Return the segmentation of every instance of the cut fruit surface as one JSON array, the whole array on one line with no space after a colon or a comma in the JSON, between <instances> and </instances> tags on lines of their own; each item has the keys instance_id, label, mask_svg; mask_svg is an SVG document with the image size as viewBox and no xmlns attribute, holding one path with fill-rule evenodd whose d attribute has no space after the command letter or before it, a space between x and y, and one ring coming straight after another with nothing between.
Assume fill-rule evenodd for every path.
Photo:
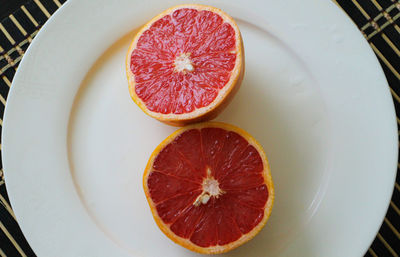
<instances>
[{"instance_id":1,"label":"cut fruit surface","mask_svg":"<svg viewBox=\"0 0 400 257\"><path fill-rule=\"evenodd\" d=\"M162 142L153 153L148 162L143 178L144 190L154 218L157 224L166 235L175 242L193 251L211 254L226 252L244 243L254 237L266 223L272 208L274 197L274 189L267 159L262 148L253 137L246 132L229 124L214 122L209 122L192 125L178 130Z\"/></svg>"},{"instance_id":2,"label":"cut fruit surface","mask_svg":"<svg viewBox=\"0 0 400 257\"><path fill-rule=\"evenodd\" d=\"M214 7L192 4L172 7L154 18L139 31L131 43L126 59L126 69L131 97L145 113L159 120L172 125L182 125L214 118L226 106L238 89L242 81L244 70L244 59L242 41L239 29L232 18L220 10Z\"/></svg>"}]
</instances>

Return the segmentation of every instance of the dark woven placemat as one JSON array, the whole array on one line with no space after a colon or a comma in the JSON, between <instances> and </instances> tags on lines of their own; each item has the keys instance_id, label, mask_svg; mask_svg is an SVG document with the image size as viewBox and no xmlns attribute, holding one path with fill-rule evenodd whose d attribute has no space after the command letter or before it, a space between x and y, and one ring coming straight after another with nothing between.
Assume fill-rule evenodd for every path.
<instances>
[{"instance_id":1,"label":"dark woven placemat","mask_svg":"<svg viewBox=\"0 0 400 257\"><path fill-rule=\"evenodd\" d=\"M335 3L346 12L357 25L376 54L381 64L389 83L394 101L397 117L400 115L400 1L392 0L336 0ZM30 0L3 19L0 23L0 117L3 117L4 109L13 77L20 61L30 43L44 23L66 0ZM17 223L9 202L3 177L2 165L0 161L0 257L36 256L25 239ZM400 256L400 193L399 170L394 191L387 214L376 238L365 256L393 256ZM0 119L0 130L2 127L2 119ZM400 126L400 118L396 119Z\"/></svg>"}]
</instances>

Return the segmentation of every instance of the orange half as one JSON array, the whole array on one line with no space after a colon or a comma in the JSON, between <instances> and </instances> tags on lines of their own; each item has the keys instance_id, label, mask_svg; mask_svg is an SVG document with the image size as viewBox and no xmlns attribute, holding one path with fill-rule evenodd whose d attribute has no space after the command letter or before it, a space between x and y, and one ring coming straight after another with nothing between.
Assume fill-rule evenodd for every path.
<instances>
[{"instance_id":1,"label":"orange half","mask_svg":"<svg viewBox=\"0 0 400 257\"><path fill-rule=\"evenodd\" d=\"M240 86L244 72L244 57L242 40L238 26L232 18L221 10L214 7L195 4L187 4L173 7L166 10L151 20L141 28L131 43L126 58L126 70L130 94L135 103L147 114L154 118L171 125L181 126L190 123L208 120L217 116L230 101Z\"/></svg>"},{"instance_id":2,"label":"orange half","mask_svg":"<svg viewBox=\"0 0 400 257\"><path fill-rule=\"evenodd\" d=\"M239 246L251 239L264 227L270 215L274 199L274 189L267 158L260 144L244 130L225 123L210 122L193 125L180 129L172 134L157 147L151 156L146 167L143 178L143 184L145 193L154 218L158 226L170 239L186 248L199 253L214 254L226 252Z\"/></svg>"}]
</instances>

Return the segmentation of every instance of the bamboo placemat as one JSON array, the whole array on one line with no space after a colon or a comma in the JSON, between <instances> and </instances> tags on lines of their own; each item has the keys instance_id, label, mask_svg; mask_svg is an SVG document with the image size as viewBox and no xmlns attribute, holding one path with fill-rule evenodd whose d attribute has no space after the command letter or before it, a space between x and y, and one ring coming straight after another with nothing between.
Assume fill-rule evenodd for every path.
<instances>
[{"instance_id":1,"label":"bamboo placemat","mask_svg":"<svg viewBox=\"0 0 400 257\"><path fill-rule=\"evenodd\" d=\"M400 1L394 0L333 0L337 5L345 11L358 27L378 57L390 86L396 109L398 126L400 123L400 13ZM3 113L11 83L21 58L32 40L46 21L66 0L31 0L0 22L0 117L3 117ZM4 181L1 161L0 163L0 257L36 256L24 237L18 225L9 202ZM400 256L400 181L399 173L400 165L398 165L398 174L391 202L386 216L378 234L365 256L381 257L392 256ZM0 118L0 130L4 122Z\"/></svg>"}]
</instances>

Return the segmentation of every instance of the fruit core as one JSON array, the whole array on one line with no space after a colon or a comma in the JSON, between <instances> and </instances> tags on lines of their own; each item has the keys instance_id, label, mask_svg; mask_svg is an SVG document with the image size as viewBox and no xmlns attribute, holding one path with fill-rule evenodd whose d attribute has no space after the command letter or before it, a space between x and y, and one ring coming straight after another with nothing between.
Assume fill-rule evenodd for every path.
<instances>
[{"instance_id":1,"label":"fruit core","mask_svg":"<svg viewBox=\"0 0 400 257\"><path fill-rule=\"evenodd\" d=\"M175 58L175 62L174 60L175 72L182 72L187 73L185 72L190 72L194 71L194 67L192 62L190 59L190 53L184 53Z\"/></svg>"},{"instance_id":2,"label":"fruit core","mask_svg":"<svg viewBox=\"0 0 400 257\"><path fill-rule=\"evenodd\" d=\"M193 204L198 207L201 204L205 204L209 201L210 197L214 197L218 198L220 195L224 193L225 192L221 190L219 186L219 182L213 177L211 176L211 172L208 168L207 173L207 178L204 179L202 185L203 192L197 197Z\"/></svg>"}]
</instances>

